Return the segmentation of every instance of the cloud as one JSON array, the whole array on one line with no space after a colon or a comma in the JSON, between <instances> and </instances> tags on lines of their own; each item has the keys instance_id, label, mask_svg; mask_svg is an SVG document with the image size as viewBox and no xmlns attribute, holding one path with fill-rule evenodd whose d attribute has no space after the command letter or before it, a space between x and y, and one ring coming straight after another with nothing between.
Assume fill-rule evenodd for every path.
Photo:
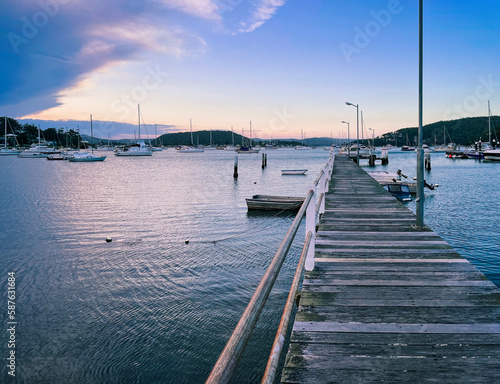
<instances>
[{"instance_id":1,"label":"cloud","mask_svg":"<svg viewBox=\"0 0 500 384\"><path fill-rule=\"evenodd\" d=\"M252 13L249 21L239 23L241 27L238 31L243 33L247 32L251 32L263 25L266 21L272 18L277 11L279 7L283 6L286 2L286 0L261 0L256 9Z\"/></svg>"},{"instance_id":2,"label":"cloud","mask_svg":"<svg viewBox=\"0 0 500 384\"><path fill-rule=\"evenodd\" d=\"M0 105L5 106L6 113L15 116L25 116L57 106L63 92L76 86L91 74L118 63L143 61L155 56L159 59L172 58L179 60L203 54L206 50L207 44L200 31L199 24L192 23L200 19L220 28L226 21L238 27L232 29L250 33L271 18L287 0L260 0L256 3L243 1L215 0L41 0L34 1L20 0L8 2L0 11L3 17L0 26L0 53L3 59L0 63L0 71L10 74L4 77L0 89ZM207 33L222 32L217 28Z\"/></svg>"},{"instance_id":3,"label":"cloud","mask_svg":"<svg viewBox=\"0 0 500 384\"><path fill-rule=\"evenodd\" d=\"M1 12L5 21L0 26L0 48L3 59L0 68L3 73L8 73L0 88L0 105L9 106L7 112L14 116L26 115L39 111L42 106L46 108L57 106L57 98L63 90L73 87L88 75L99 69L119 62L144 60L149 54L160 53L165 57L172 57L178 60L205 52L206 41L177 22L180 13L189 17L217 20L217 6L210 0L139 0L135 1L111 0L104 2L97 0L41 0L36 2L21 1L8 4ZM37 100L31 108L28 99Z\"/></svg>"},{"instance_id":4,"label":"cloud","mask_svg":"<svg viewBox=\"0 0 500 384\"><path fill-rule=\"evenodd\" d=\"M220 20L219 9L218 5L211 0L159 0L160 3L169 8L181 11L191 15L197 17L210 20Z\"/></svg>"}]
</instances>

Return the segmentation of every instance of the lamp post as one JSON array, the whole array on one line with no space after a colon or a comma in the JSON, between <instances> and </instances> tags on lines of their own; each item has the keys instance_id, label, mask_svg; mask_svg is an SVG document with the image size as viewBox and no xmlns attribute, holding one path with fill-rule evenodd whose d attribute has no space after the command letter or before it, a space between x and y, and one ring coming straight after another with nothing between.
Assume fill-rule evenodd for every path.
<instances>
[{"instance_id":1,"label":"lamp post","mask_svg":"<svg viewBox=\"0 0 500 384\"><path fill-rule=\"evenodd\" d=\"M359 105L348 102L346 102L346 105L356 107L357 111L357 137L356 142L357 146L356 161L358 167L359 165Z\"/></svg>"},{"instance_id":2,"label":"lamp post","mask_svg":"<svg viewBox=\"0 0 500 384\"><path fill-rule=\"evenodd\" d=\"M423 141L423 65L423 0L419 0L419 98L418 107L419 117L418 138L417 161L417 188L416 211L416 224L417 228L423 228L424 224L423 215L424 217L424 181L423 176L424 170Z\"/></svg>"},{"instance_id":3,"label":"lamp post","mask_svg":"<svg viewBox=\"0 0 500 384\"><path fill-rule=\"evenodd\" d=\"M347 141L348 157L350 157L350 140L349 133L350 135L349 130L349 122L343 121L341 122L344 123L348 125L348 130Z\"/></svg>"}]
</instances>

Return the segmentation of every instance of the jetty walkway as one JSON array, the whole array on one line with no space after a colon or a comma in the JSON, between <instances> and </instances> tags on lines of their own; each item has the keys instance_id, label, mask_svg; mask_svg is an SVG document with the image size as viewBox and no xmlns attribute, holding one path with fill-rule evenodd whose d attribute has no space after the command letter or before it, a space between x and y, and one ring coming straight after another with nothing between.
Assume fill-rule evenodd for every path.
<instances>
[{"instance_id":1,"label":"jetty walkway","mask_svg":"<svg viewBox=\"0 0 500 384\"><path fill-rule=\"evenodd\" d=\"M282 383L390 383L394 382L423 383L500 383L500 290L431 229L418 230L414 228L415 216L410 210L391 196L363 170L345 156L337 155L326 201L325 212L320 221L317 234L314 269L305 273L298 311L296 315L287 356L281 379Z\"/></svg>"}]
</instances>

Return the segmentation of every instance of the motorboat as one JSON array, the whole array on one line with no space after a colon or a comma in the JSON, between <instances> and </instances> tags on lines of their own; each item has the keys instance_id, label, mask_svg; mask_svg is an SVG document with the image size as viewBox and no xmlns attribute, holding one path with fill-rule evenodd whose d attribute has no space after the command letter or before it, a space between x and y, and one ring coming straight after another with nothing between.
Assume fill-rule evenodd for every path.
<instances>
[{"instance_id":1,"label":"motorboat","mask_svg":"<svg viewBox=\"0 0 500 384\"><path fill-rule=\"evenodd\" d=\"M500 149L491 149L493 150L488 150L483 152L484 160L489 161L500 161Z\"/></svg>"},{"instance_id":2,"label":"motorboat","mask_svg":"<svg viewBox=\"0 0 500 384\"><path fill-rule=\"evenodd\" d=\"M402 202L408 202L412 200L409 186L401 183L394 182L392 183L387 183L384 187L387 191L391 193L396 199Z\"/></svg>"}]
</instances>

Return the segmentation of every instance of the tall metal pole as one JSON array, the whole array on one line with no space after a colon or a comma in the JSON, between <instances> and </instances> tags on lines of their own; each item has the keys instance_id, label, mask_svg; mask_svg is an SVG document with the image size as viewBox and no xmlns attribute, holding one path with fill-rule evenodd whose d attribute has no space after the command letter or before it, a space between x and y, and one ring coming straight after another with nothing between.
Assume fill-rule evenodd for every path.
<instances>
[{"instance_id":1,"label":"tall metal pole","mask_svg":"<svg viewBox=\"0 0 500 384\"><path fill-rule=\"evenodd\" d=\"M356 161L358 168L359 166L359 104L356 104L357 112L357 146Z\"/></svg>"},{"instance_id":2,"label":"tall metal pole","mask_svg":"<svg viewBox=\"0 0 500 384\"><path fill-rule=\"evenodd\" d=\"M417 189L416 212L416 224L418 228L422 228L424 225L424 181L423 177L424 171L423 141L423 0L419 0L419 118L418 139L417 162Z\"/></svg>"}]
</instances>

